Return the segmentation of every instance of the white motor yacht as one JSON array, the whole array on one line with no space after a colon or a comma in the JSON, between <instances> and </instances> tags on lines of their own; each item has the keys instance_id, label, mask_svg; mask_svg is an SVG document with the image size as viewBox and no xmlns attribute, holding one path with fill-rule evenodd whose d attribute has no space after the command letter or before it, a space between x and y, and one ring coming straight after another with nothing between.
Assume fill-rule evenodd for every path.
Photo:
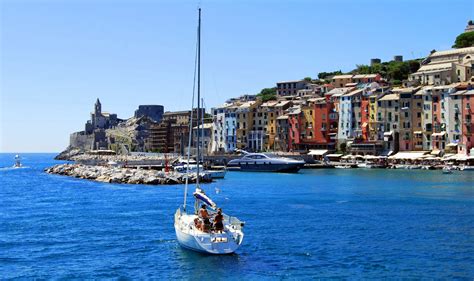
<instances>
[{"instance_id":1,"label":"white motor yacht","mask_svg":"<svg viewBox=\"0 0 474 281\"><path fill-rule=\"evenodd\" d=\"M264 172L297 172L304 166L305 162L304 160L297 160L289 158L276 156L277 155L266 153L245 153L242 158L232 160L228 162L227 167L229 169L241 171Z\"/></svg>"}]
</instances>

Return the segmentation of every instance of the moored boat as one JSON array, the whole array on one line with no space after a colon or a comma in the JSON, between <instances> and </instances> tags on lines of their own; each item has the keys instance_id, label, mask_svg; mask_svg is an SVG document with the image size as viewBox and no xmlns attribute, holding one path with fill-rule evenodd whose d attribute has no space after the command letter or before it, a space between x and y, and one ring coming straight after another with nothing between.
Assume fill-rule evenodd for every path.
<instances>
[{"instance_id":1,"label":"moored boat","mask_svg":"<svg viewBox=\"0 0 474 281\"><path fill-rule=\"evenodd\" d=\"M451 174L453 173L452 169L453 171L452 167L448 166L444 166L442 170L443 174Z\"/></svg>"},{"instance_id":2,"label":"moored boat","mask_svg":"<svg viewBox=\"0 0 474 281\"><path fill-rule=\"evenodd\" d=\"M474 166L470 166L464 165L466 166L461 166L460 169L462 171L474 171Z\"/></svg>"},{"instance_id":3,"label":"moored boat","mask_svg":"<svg viewBox=\"0 0 474 281\"><path fill-rule=\"evenodd\" d=\"M174 171L181 173L188 173L186 172L196 173L197 171L198 165L196 161L195 160L191 160L190 159L189 164L181 162L173 166ZM208 170L204 168L200 163L199 166L200 174L207 174L213 179L220 179L225 178L226 173L226 169L218 169L220 170L214 169Z\"/></svg>"},{"instance_id":4,"label":"moored boat","mask_svg":"<svg viewBox=\"0 0 474 281\"><path fill-rule=\"evenodd\" d=\"M337 165L333 167L336 167L334 168L341 169L348 169L352 167L349 165Z\"/></svg>"},{"instance_id":5,"label":"moored boat","mask_svg":"<svg viewBox=\"0 0 474 281\"><path fill-rule=\"evenodd\" d=\"M227 168L230 170L246 171L257 172L297 172L304 166L305 162L304 160L298 160L284 157L280 157L276 155L267 153L245 153L242 158L232 160L227 164Z\"/></svg>"}]
</instances>

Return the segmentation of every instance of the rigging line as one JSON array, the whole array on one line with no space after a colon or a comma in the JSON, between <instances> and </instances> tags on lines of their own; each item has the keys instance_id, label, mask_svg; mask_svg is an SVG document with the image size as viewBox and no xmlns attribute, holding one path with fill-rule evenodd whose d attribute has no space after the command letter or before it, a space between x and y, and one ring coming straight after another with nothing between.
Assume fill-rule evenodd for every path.
<instances>
[{"instance_id":1,"label":"rigging line","mask_svg":"<svg viewBox=\"0 0 474 281\"><path fill-rule=\"evenodd\" d=\"M201 8L199 8L199 14L198 35L198 49L197 78L198 76L197 83L197 117L198 123L197 144L197 159L198 163L197 168L196 184L196 188L199 188L200 166L199 168L200 145L199 144L200 142L199 125L201 113L200 106L200 97L201 83L200 79L201 67L201 17Z\"/></svg>"},{"instance_id":2,"label":"rigging line","mask_svg":"<svg viewBox=\"0 0 474 281\"><path fill-rule=\"evenodd\" d=\"M192 98L192 102L190 119L189 124L188 142L187 159L186 173L185 182L185 188L184 201L183 208L185 212L186 210L187 192L188 188L189 178L190 153L191 147L192 133L193 123L194 113L193 115L194 109L195 90L196 86L197 64L198 48L198 42L196 42L195 60L194 65L193 85Z\"/></svg>"},{"instance_id":3,"label":"rigging line","mask_svg":"<svg viewBox=\"0 0 474 281\"><path fill-rule=\"evenodd\" d=\"M203 170L204 168L204 133L204 121L205 109L204 100L205 99L201 98L201 104L203 109L204 107L204 111L202 115L201 113L201 134L202 138L201 141L201 160L203 164ZM198 126L198 130L199 132L199 128Z\"/></svg>"}]
</instances>

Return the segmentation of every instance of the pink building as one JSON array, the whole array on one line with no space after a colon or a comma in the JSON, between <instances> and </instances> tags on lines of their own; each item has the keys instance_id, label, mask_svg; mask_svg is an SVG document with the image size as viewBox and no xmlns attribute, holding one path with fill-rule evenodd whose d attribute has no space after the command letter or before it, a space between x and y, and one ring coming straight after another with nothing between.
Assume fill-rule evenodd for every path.
<instances>
[{"instance_id":1,"label":"pink building","mask_svg":"<svg viewBox=\"0 0 474 281\"><path fill-rule=\"evenodd\" d=\"M474 146L474 133L473 135L474 129L474 89L471 89L462 94L462 135L461 144L459 148L459 152L463 154L467 154L474 155L472 149Z\"/></svg>"}]
</instances>

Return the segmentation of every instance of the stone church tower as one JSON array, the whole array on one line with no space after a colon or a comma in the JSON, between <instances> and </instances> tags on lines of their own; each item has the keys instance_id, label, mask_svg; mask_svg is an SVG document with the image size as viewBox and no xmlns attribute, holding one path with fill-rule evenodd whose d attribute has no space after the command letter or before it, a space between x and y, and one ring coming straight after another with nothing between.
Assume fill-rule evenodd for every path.
<instances>
[{"instance_id":1,"label":"stone church tower","mask_svg":"<svg viewBox=\"0 0 474 281\"><path fill-rule=\"evenodd\" d=\"M101 104L99 99L98 97L95 104L95 108L94 112L95 116L101 116L102 114L101 108Z\"/></svg>"}]
</instances>

